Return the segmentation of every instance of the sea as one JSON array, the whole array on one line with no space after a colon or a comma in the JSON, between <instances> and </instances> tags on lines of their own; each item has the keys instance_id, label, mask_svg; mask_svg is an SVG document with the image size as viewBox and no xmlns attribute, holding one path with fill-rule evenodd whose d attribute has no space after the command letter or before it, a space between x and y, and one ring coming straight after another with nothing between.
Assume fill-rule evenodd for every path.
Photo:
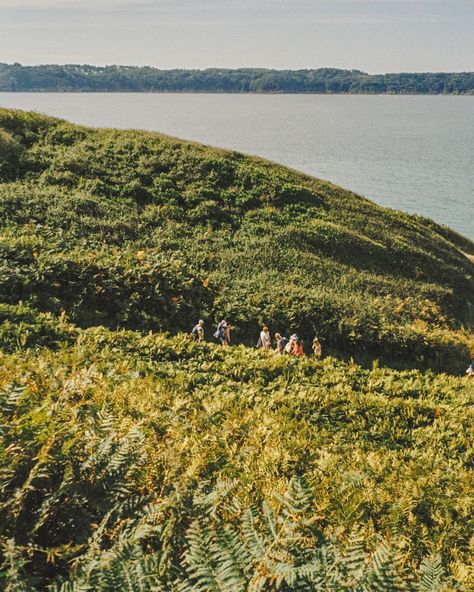
<instances>
[{"instance_id":1,"label":"sea","mask_svg":"<svg viewBox=\"0 0 474 592\"><path fill-rule=\"evenodd\" d=\"M424 216L450 227L474 240L474 96L438 96L246 94L68 93L0 93L0 106L30 110L64 118L73 122L98 127L133 128L158 131L174 136L264 157L317 177L328 180L369 198L380 205Z\"/></svg>"}]
</instances>

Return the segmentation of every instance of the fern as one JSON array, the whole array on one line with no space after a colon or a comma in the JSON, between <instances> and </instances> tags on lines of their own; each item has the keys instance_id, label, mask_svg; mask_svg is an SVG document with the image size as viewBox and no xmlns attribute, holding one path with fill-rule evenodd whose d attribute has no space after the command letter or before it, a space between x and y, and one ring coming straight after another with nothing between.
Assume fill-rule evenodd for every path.
<instances>
[{"instance_id":1,"label":"fern","mask_svg":"<svg viewBox=\"0 0 474 592\"><path fill-rule=\"evenodd\" d=\"M27 563L22 554L17 548L13 539L8 539L3 543L1 551L3 556L3 560L0 564L0 585L3 579L5 585L4 592L32 592L32 590L27 584L22 573Z\"/></svg>"},{"instance_id":2,"label":"fern","mask_svg":"<svg viewBox=\"0 0 474 592\"><path fill-rule=\"evenodd\" d=\"M429 557L424 558L419 569L419 575L420 579L416 588L417 592L442 592L445 588L445 573L442 564L441 557L438 555L434 555Z\"/></svg>"},{"instance_id":3,"label":"fern","mask_svg":"<svg viewBox=\"0 0 474 592\"><path fill-rule=\"evenodd\" d=\"M226 550L228 554L232 557L234 562L244 577L248 578L251 576L253 563L252 556L244 540L237 529L230 525L227 524L223 525L218 525L217 537L221 544Z\"/></svg>"},{"instance_id":4,"label":"fern","mask_svg":"<svg viewBox=\"0 0 474 592\"><path fill-rule=\"evenodd\" d=\"M0 393L0 420L10 422L13 418L25 390L24 386L12 385L7 389ZM10 428L10 423L0 423L0 435L7 432Z\"/></svg>"},{"instance_id":5,"label":"fern","mask_svg":"<svg viewBox=\"0 0 474 592\"><path fill-rule=\"evenodd\" d=\"M144 422L117 418L100 396L98 404L78 388L57 390L58 378L42 376L43 383L54 386L53 394L39 398L35 389L1 395L2 417L9 427L0 434L0 455L4 465L0 475L0 541L12 540L15 560L6 548L1 552L0 589L11 587L72 592L150 591L189 592L241 591L318 592L450 592L459 588L444 573L440 557L425 560L418 571L412 566L425 549L437 546L446 557L447 539L456 545L468 538L461 530L463 514L446 523L446 539L440 540L440 527L429 522L442 484L450 499L438 511L446 518L454 504L459 470L463 470L463 448L447 469L432 452L419 458L422 445L443 447L445 452L458 450L460 441L454 435L451 418L435 429L425 418L433 414L441 424L445 407L436 413L425 398L415 402L394 397L400 384L397 380L381 421L371 395L349 394L350 402L327 395L324 381L333 381L333 373L340 370L345 386L348 379L345 366L334 368L313 386L309 364L299 376L308 381L309 392L293 393L292 407L279 411L280 397L286 401L289 393L277 393L267 416L268 397L258 411L267 421L261 432L252 415L259 404L256 387L248 388L253 398L247 410L247 398L232 392L235 401L212 392L202 416L189 396L172 392L150 392L166 409L146 419L139 407L150 402L134 399ZM273 484L281 488L280 453L284 456L291 440L296 464L305 457L309 435L297 435L307 420L294 420L293 407L301 408L301 417L315 417L306 411L337 403L341 416L331 412L336 425L326 424L328 442L308 476L322 475L316 492L301 475L290 479L285 493L268 497ZM391 431L390 420L402 418L406 415L424 428L418 431L418 448L384 456L371 439L365 441L363 427L369 421L379 429ZM183 367L203 375L200 358L183 362L159 362L159 373L179 376L181 386L190 384ZM215 356L226 373L252 360L243 348L235 355L216 350ZM239 439L247 435L246 426L231 408L236 404L246 413L245 422L256 432L249 435L249 455L237 453ZM267 379L276 366L291 364L282 357L258 362L253 371ZM116 346L106 349L92 376L116 366ZM393 504L397 481L379 484L395 471L397 475L410 474L407 485ZM215 423L214 413L242 427L235 439ZM334 437L354 404L360 411L340 439ZM450 566L454 578L468 587L470 577ZM391 542L376 543L376 532L389 532ZM464 547L456 546L460 566L465 564ZM358 389L367 377L358 369L355 379ZM354 442L354 456L346 459L347 441ZM434 468L429 481L424 465L429 459ZM455 388L444 395L445 400L459 396ZM138 362L158 373L156 363ZM406 550L401 562L398 550L398 540ZM200 406L205 399L201 389L195 394ZM135 341L148 347L155 337ZM254 458L255 444L265 459ZM248 479L239 477L243 467L248 468ZM180 337L184 348L197 347ZM121 386L117 397L131 395ZM212 481L216 474L234 477ZM259 447L263 438L268 444L268 451ZM274 418L289 425L273 426ZM284 458L285 468L294 461Z\"/></svg>"},{"instance_id":6,"label":"fern","mask_svg":"<svg viewBox=\"0 0 474 592\"><path fill-rule=\"evenodd\" d=\"M285 515L291 515L302 514L310 510L314 497L313 492L303 477L293 477L290 481L287 490L283 496L277 495L277 499L282 503L285 509Z\"/></svg>"},{"instance_id":7,"label":"fern","mask_svg":"<svg viewBox=\"0 0 474 592\"><path fill-rule=\"evenodd\" d=\"M377 546L371 560L367 577L367 583L364 584L367 590L371 592L402 592L409 589L409 583L406 578L403 578L400 571L400 559L397 553L390 548L387 542L382 540Z\"/></svg>"},{"instance_id":8,"label":"fern","mask_svg":"<svg viewBox=\"0 0 474 592\"><path fill-rule=\"evenodd\" d=\"M80 592L84 591L111 592L119 591L138 592L159 592L165 589L160 581L158 565L159 561L159 555L144 554L143 542L150 537L155 537L160 530L148 523L148 513L144 511L144 516L133 526L124 527L115 543L108 550L95 546L91 547L87 560L83 560L77 567L75 578L66 582L58 583L52 588L53 592Z\"/></svg>"},{"instance_id":9,"label":"fern","mask_svg":"<svg viewBox=\"0 0 474 592\"><path fill-rule=\"evenodd\" d=\"M80 468L85 478L94 479L95 483L101 485L105 490L112 491L119 495L126 496L129 492L124 483L124 479L131 470L131 466L135 467L138 459L142 457L141 452L143 445L144 438L139 426L134 426L127 434L125 438L121 437L116 430L116 421L113 415L103 410L97 420L91 419L89 423L89 428L86 434L86 440L88 444L86 448L88 456Z\"/></svg>"},{"instance_id":10,"label":"fern","mask_svg":"<svg viewBox=\"0 0 474 592\"><path fill-rule=\"evenodd\" d=\"M17 385L17 386L12 385L5 391L0 394L0 412L2 415L11 416L15 411L19 403L19 402L25 391L25 387Z\"/></svg>"},{"instance_id":11,"label":"fern","mask_svg":"<svg viewBox=\"0 0 474 592\"><path fill-rule=\"evenodd\" d=\"M300 535L305 531L310 507L307 502L298 506L302 513L290 517L287 507L295 505L295 487L290 483L285 499L292 500L275 512L268 504L252 506L243 512L237 525L224 524L218 514L209 511L209 504L202 503L202 497L190 510L190 514L198 514L186 531L184 552L181 563L173 567L176 573L162 573L160 566L160 552L146 550L148 541L161 541L166 529L154 523L161 512L160 507L146 505L141 511L141 518L133 524L124 524L111 547L107 549L96 543L92 545L88 558L78 565L74 578L52 588L53 592L113 592L117 590L129 592L252 592L262 591L317 592L442 592L446 583L439 557L427 559L422 563L419 574L410 575L401 568L399 553L382 540L371 555L365 550L360 531L352 533L344 546L335 538L321 544L315 536L314 541ZM296 498L309 500L309 496L297 494Z\"/></svg>"},{"instance_id":12,"label":"fern","mask_svg":"<svg viewBox=\"0 0 474 592\"><path fill-rule=\"evenodd\" d=\"M268 549L272 541L258 528L259 514L258 508L255 506L251 506L244 512L242 520L242 529L245 539L247 547L254 560L261 562L264 562L267 556Z\"/></svg>"},{"instance_id":13,"label":"fern","mask_svg":"<svg viewBox=\"0 0 474 592\"><path fill-rule=\"evenodd\" d=\"M359 531L355 531L350 534L348 542L344 547L339 555L337 563L338 569L343 572L345 582L347 586L357 588L360 582L364 580L366 569L366 552L363 535Z\"/></svg>"},{"instance_id":14,"label":"fern","mask_svg":"<svg viewBox=\"0 0 474 592\"><path fill-rule=\"evenodd\" d=\"M196 590L201 591L239 592L244 590L244 581L241 571L232 554L220 538L215 540L210 526L204 522L195 521L188 530L187 535L188 548L184 555L184 563L186 571Z\"/></svg>"}]
</instances>

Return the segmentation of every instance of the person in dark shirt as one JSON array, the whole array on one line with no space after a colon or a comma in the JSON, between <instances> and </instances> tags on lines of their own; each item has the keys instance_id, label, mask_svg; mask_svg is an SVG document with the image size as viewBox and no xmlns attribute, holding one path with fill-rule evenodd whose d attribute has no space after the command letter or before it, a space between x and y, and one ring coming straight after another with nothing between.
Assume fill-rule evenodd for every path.
<instances>
[{"instance_id":1,"label":"person in dark shirt","mask_svg":"<svg viewBox=\"0 0 474 592\"><path fill-rule=\"evenodd\" d=\"M288 344L288 339L280 334L281 333L275 333L276 346L275 351L275 352L280 354L285 353L285 349L287 344Z\"/></svg>"},{"instance_id":2,"label":"person in dark shirt","mask_svg":"<svg viewBox=\"0 0 474 592\"><path fill-rule=\"evenodd\" d=\"M223 319L219 322L216 333L214 335L221 343L225 347L230 345L230 334L231 328L229 324L227 323L226 319Z\"/></svg>"},{"instance_id":3,"label":"person in dark shirt","mask_svg":"<svg viewBox=\"0 0 474 592\"><path fill-rule=\"evenodd\" d=\"M193 328L192 333L192 334L196 341L204 341L204 322L203 320L199 320L198 324Z\"/></svg>"}]
</instances>

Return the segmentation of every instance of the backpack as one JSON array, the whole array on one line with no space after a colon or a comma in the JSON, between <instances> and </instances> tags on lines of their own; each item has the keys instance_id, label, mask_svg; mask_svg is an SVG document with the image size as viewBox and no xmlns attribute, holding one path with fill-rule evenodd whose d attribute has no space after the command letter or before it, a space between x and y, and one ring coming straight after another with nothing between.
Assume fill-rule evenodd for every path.
<instances>
[{"instance_id":1,"label":"backpack","mask_svg":"<svg viewBox=\"0 0 474 592\"><path fill-rule=\"evenodd\" d=\"M286 337L282 337L280 341L280 349L283 353L285 350L286 346L288 343L288 339Z\"/></svg>"},{"instance_id":2,"label":"backpack","mask_svg":"<svg viewBox=\"0 0 474 592\"><path fill-rule=\"evenodd\" d=\"M256 347L258 348L262 348L263 347L263 343L261 337L259 337Z\"/></svg>"}]
</instances>

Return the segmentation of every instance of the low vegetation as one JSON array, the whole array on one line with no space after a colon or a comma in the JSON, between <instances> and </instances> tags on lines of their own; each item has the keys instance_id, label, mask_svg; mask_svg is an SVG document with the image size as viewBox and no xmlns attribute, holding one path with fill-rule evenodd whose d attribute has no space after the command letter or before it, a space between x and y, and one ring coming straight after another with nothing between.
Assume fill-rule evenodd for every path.
<instances>
[{"instance_id":1,"label":"low vegetation","mask_svg":"<svg viewBox=\"0 0 474 592\"><path fill-rule=\"evenodd\" d=\"M266 161L143 132L86 129L34 114L0 109L0 588L9 592L187 592L319 592L468 592L474 585L469 561L472 555L472 404L474 381L459 375L471 359L473 316L472 242L425 219L380 208L355 194ZM297 331L307 340L319 334L325 354L321 361L254 350L261 321L285 332ZM233 348L195 342L188 333L198 318L205 318L208 339L214 322L224 315L235 325Z\"/></svg>"},{"instance_id":2,"label":"low vegetation","mask_svg":"<svg viewBox=\"0 0 474 592\"><path fill-rule=\"evenodd\" d=\"M468 590L474 581L468 567L473 514L469 467L472 462L468 409L473 392L463 379L411 371L399 372L375 367L371 370L330 358L320 362L266 354L242 346L226 349L215 345L197 344L187 336L166 337L98 328L81 331L76 342L53 352L46 348L2 356L0 379L2 403L0 534L4 547L4 577L9 576L10 590L42 589L54 583L53 590L322 590L334 592L341 590Z\"/></svg>"},{"instance_id":3,"label":"low vegetation","mask_svg":"<svg viewBox=\"0 0 474 592\"><path fill-rule=\"evenodd\" d=\"M0 109L0 273L0 302L11 305L22 303L44 313L63 315L80 327L101 325L114 329L189 331L199 317L206 321L208 336L219 317L226 316L235 327L234 339L252 346L256 341L260 324L265 321L273 331L300 333L308 343L317 333L326 352L368 363L375 358L394 367L418 367L460 373L470 361L474 315L473 264L463 253L474 253L474 245L466 239L427 220L378 207L365 199L332 185L266 161L145 132L84 129L52 118Z\"/></svg>"}]
</instances>

